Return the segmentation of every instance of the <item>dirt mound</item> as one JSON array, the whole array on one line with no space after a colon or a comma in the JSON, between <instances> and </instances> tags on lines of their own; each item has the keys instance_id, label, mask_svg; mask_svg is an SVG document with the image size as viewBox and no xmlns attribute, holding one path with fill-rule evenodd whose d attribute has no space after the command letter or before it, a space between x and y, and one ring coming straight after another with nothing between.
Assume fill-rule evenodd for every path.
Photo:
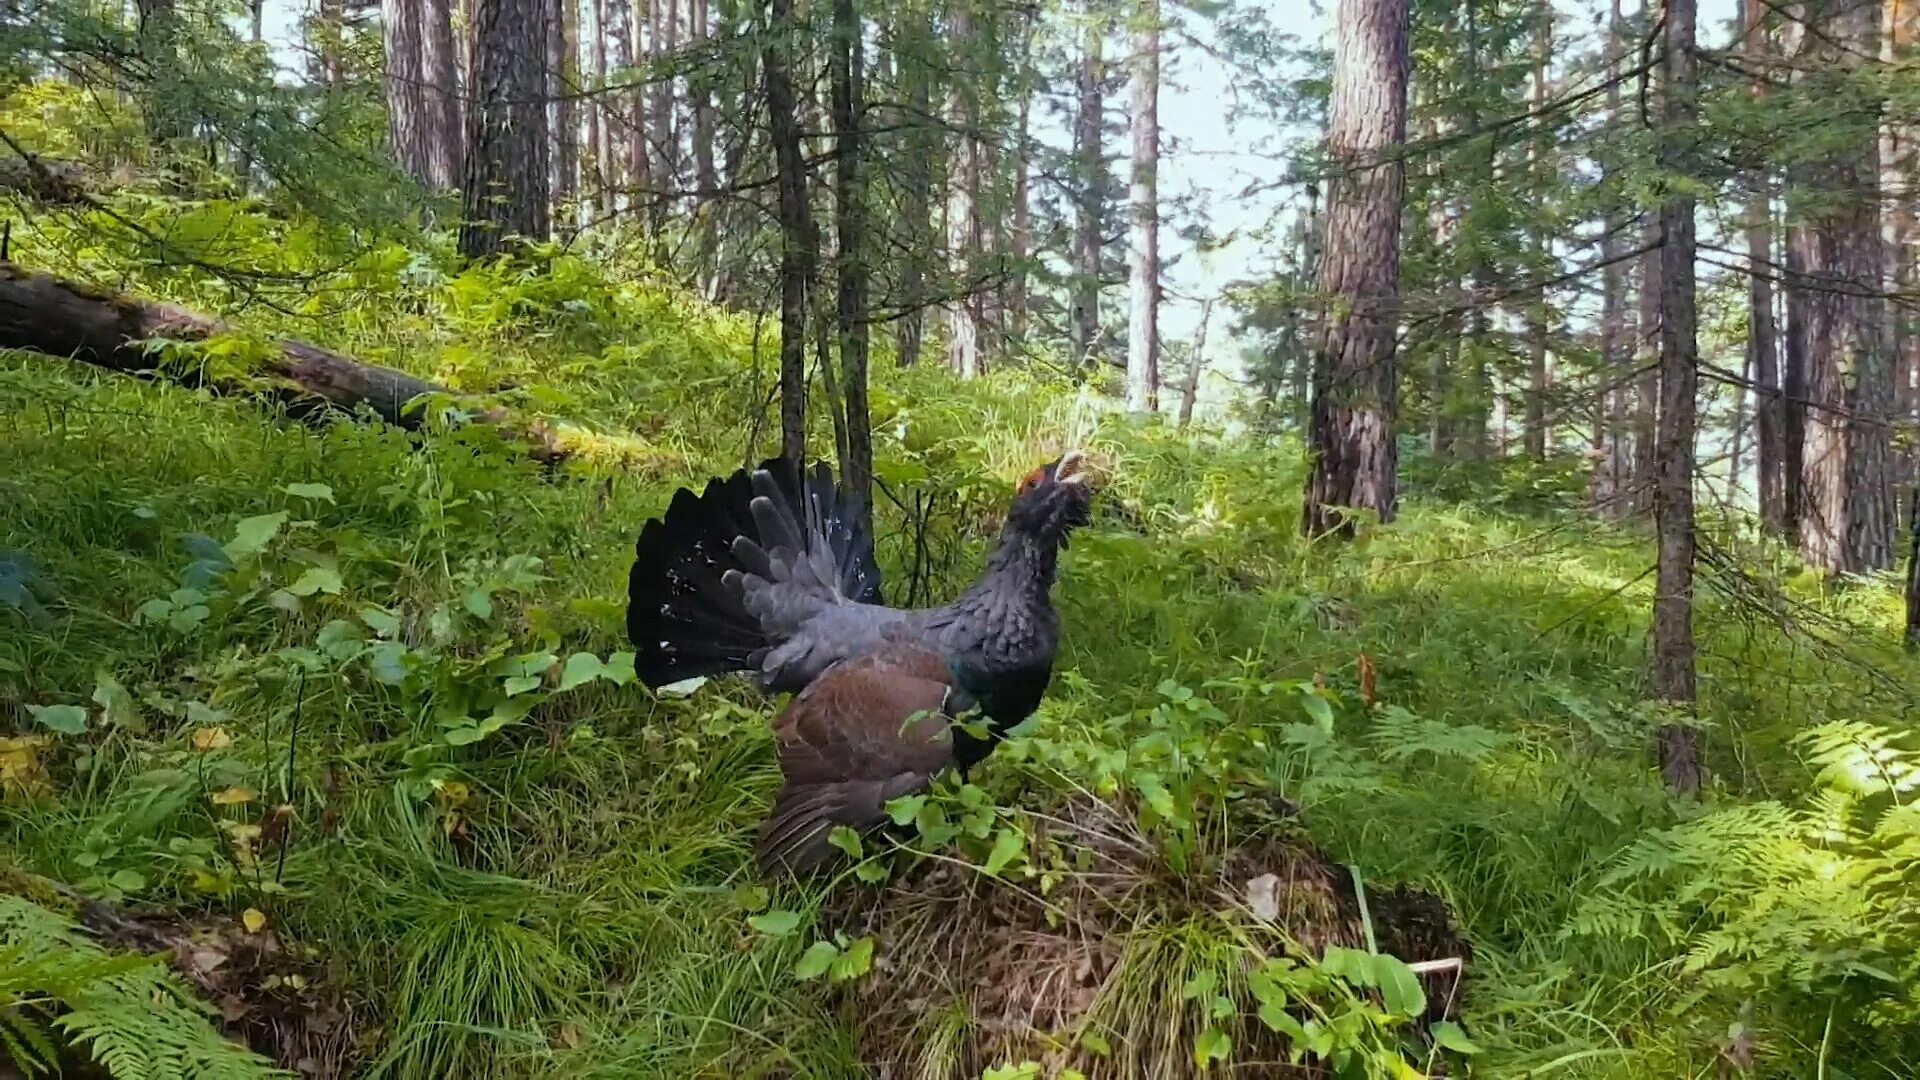
<instances>
[{"instance_id":1,"label":"dirt mound","mask_svg":"<svg viewBox=\"0 0 1920 1080\"><path fill-rule=\"evenodd\" d=\"M883 889L848 897L829 915L840 930L875 935L874 970L851 991L865 1058L883 1078L978 1077L984 1068L1033 1060L1049 1070L1073 1067L1090 1077L1195 1077L1195 1042L1210 1026L1230 1034L1236 1074L1281 1077L1320 1075L1313 1066L1289 1067L1287 1042L1253 1017L1243 989L1261 957L1320 955L1328 946L1366 948L1363 909L1350 872L1296 837L1274 834L1209 860L1210 872L1177 875L1123 816L1087 800L1035 823L1043 875L1027 881L993 879L966 865L927 859ZM1366 887L1363 896L1379 950L1413 964L1441 961L1422 973L1429 1021L1454 1015L1469 949L1442 901L1414 889ZM1208 1016L1203 1006L1218 993L1238 1001L1238 1016ZM1184 996L1196 977L1219 979L1220 990Z\"/></svg>"}]
</instances>

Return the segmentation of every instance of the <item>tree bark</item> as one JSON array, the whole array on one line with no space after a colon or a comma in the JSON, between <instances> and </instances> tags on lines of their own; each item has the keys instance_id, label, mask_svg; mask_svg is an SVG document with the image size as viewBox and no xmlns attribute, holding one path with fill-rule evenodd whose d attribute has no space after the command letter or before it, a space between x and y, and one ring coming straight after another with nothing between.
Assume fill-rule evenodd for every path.
<instances>
[{"instance_id":1,"label":"tree bark","mask_svg":"<svg viewBox=\"0 0 1920 1080\"><path fill-rule=\"evenodd\" d=\"M173 305L101 290L27 270L15 264L0 261L0 349L16 349L76 360L123 374L161 377L227 394L265 397L278 401L296 416L322 411L352 412L365 407L388 423L409 430L423 427L430 411L409 407L424 394L463 396L446 387L397 370L369 364L296 340L279 340L253 377L218 378L197 370L169 374L142 343L156 339L187 343L203 341L232 329L219 320ZM551 462L567 457L570 429L523 418L497 407L472 407L473 421L497 426L531 443L534 456ZM267 387L261 387L259 375L267 376Z\"/></svg>"},{"instance_id":2,"label":"tree bark","mask_svg":"<svg viewBox=\"0 0 1920 1080\"><path fill-rule=\"evenodd\" d=\"M978 137L979 105L975 87L965 77L953 80L952 119L958 131L949 167L947 213L947 248L956 291L961 292L949 309L949 364L962 380L976 378L982 371L980 335L986 315L980 289L973 280L973 259L982 252L983 233L978 214L983 168L983 151ZM973 0L956 0L950 16L950 38L956 50L975 48Z\"/></svg>"},{"instance_id":3,"label":"tree bark","mask_svg":"<svg viewBox=\"0 0 1920 1080\"><path fill-rule=\"evenodd\" d=\"M674 121L677 104L677 82L671 73L676 64L677 38L677 0L649 0L646 4L650 37L646 54L651 62L648 71L652 91L650 148L653 156L652 178L659 193L652 203L652 226L657 242L662 241L670 202L668 195L679 187L678 135Z\"/></svg>"},{"instance_id":4,"label":"tree bark","mask_svg":"<svg viewBox=\"0 0 1920 1080\"><path fill-rule=\"evenodd\" d=\"M597 93L585 103L587 131L587 163L583 177L583 188L592 198L596 212L603 217L611 210L608 167L609 157L607 140L611 125L606 121L601 92L607 81L607 0L592 0L593 29L588 53L590 84Z\"/></svg>"},{"instance_id":5,"label":"tree bark","mask_svg":"<svg viewBox=\"0 0 1920 1080\"><path fill-rule=\"evenodd\" d=\"M1652 696L1675 710L1691 713L1695 702L1695 646L1692 627L1693 574L1695 550L1693 484L1697 373L1694 198L1685 186L1669 192L1659 214L1661 226L1659 316L1661 402L1658 419L1654 505L1658 552L1653 622ZM1664 87L1659 157L1668 176L1688 176L1690 161L1686 146L1696 122L1695 0L1665 0ZM1683 793L1696 793L1705 781L1697 728L1675 721L1660 729L1659 750L1662 774L1669 787Z\"/></svg>"},{"instance_id":6,"label":"tree bark","mask_svg":"<svg viewBox=\"0 0 1920 1080\"><path fill-rule=\"evenodd\" d=\"M929 252L937 248L932 221L933 183L932 160L936 152L936 140L931 129L934 74L929 55L935 47L931 12L917 6L908 12L901 39L907 50L896 66L907 82L908 113L904 143L902 224L905 250L901 257L901 315L896 328L897 365L903 369L916 365L923 350L926 320L926 285Z\"/></svg>"},{"instance_id":7,"label":"tree bark","mask_svg":"<svg viewBox=\"0 0 1920 1080\"><path fill-rule=\"evenodd\" d=\"M1810 566L1829 573L1853 573L1892 565L1893 517L1888 470L1890 455L1887 421L1892 413L1892 368L1880 343L1884 300L1879 298L1881 253L1878 201L1878 137L1875 125L1859 118L1835 117L1835 148L1812 171L1817 188L1806 226L1810 234L1806 310L1807 399L1802 467L1803 498L1799 528L1801 558ZM1863 4L1822 4L1816 32L1807 34L1812 55L1844 68L1857 68L1872 48L1878 13Z\"/></svg>"},{"instance_id":8,"label":"tree bark","mask_svg":"<svg viewBox=\"0 0 1920 1080\"><path fill-rule=\"evenodd\" d=\"M1627 499L1631 465L1627 419L1632 350L1626 347L1626 313L1627 265L1622 259L1622 235L1627 224L1613 199L1608 201L1603 221L1602 260L1602 302L1600 318L1601 419L1592 495L1596 510L1604 519L1619 520L1631 510ZM1620 84L1625 35L1620 0L1611 0L1608 27L1606 112L1611 126L1623 124ZM1610 161L1606 165L1607 179L1614 180L1618 167Z\"/></svg>"},{"instance_id":9,"label":"tree bark","mask_svg":"<svg viewBox=\"0 0 1920 1080\"><path fill-rule=\"evenodd\" d=\"M558 205L570 204L576 194L579 157L579 137L576 123L574 99L579 83L576 59L578 38L576 0L549 0L553 14L549 32L546 83L550 100L548 120L553 142L551 192L553 202Z\"/></svg>"},{"instance_id":10,"label":"tree bark","mask_svg":"<svg viewBox=\"0 0 1920 1080\"><path fill-rule=\"evenodd\" d=\"M771 16L761 54L772 146L775 154L781 235L781 379L782 455L797 466L805 462L807 383L806 358L808 291L817 257L817 244L808 197L808 182L798 121L796 94L787 63L798 29L794 22L792 0L771 0Z\"/></svg>"},{"instance_id":11,"label":"tree bark","mask_svg":"<svg viewBox=\"0 0 1920 1080\"><path fill-rule=\"evenodd\" d=\"M1211 311L1215 300L1210 297L1203 302L1200 320L1193 344L1188 369L1180 398L1177 419L1177 429L1184 431L1189 427L1196 403L1198 387L1206 366L1206 344Z\"/></svg>"},{"instance_id":12,"label":"tree bark","mask_svg":"<svg viewBox=\"0 0 1920 1080\"><path fill-rule=\"evenodd\" d=\"M1786 329L1782 376L1782 417L1783 421L1782 498L1788 536L1797 539L1807 497L1804 488L1808 371L1809 291L1804 283L1812 244L1811 232L1804 224L1794 223L1787 226L1784 275Z\"/></svg>"},{"instance_id":13,"label":"tree bark","mask_svg":"<svg viewBox=\"0 0 1920 1080\"><path fill-rule=\"evenodd\" d=\"M503 253L515 238L540 243L549 238L549 136L543 99L545 44L549 20L547 0L476 0L471 70L473 79L460 250L467 258L480 259Z\"/></svg>"},{"instance_id":14,"label":"tree bark","mask_svg":"<svg viewBox=\"0 0 1920 1080\"><path fill-rule=\"evenodd\" d=\"M1353 522L1342 510L1368 510L1386 523L1396 510L1396 450L1392 425L1396 404L1395 341L1398 303L1399 233L1404 177L1399 152L1405 140L1408 64L1408 0L1339 0L1328 148L1337 169L1329 195L1320 289L1333 306L1326 316L1315 358L1313 413L1310 444L1314 459L1308 478L1302 529L1308 537L1353 533Z\"/></svg>"},{"instance_id":15,"label":"tree bark","mask_svg":"<svg viewBox=\"0 0 1920 1080\"><path fill-rule=\"evenodd\" d=\"M1774 266L1770 177L1764 172L1756 178L1756 190L1748 199L1746 237L1750 267L1748 279L1749 308L1747 356L1756 388L1755 437L1756 487L1762 526L1770 535L1785 536L1788 530L1784 491L1785 429L1784 404L1780 395L1772 278ZM1743 0L1744 60L1753 73L1749 86L1749 95L1758 102L1765 99L1767 52L1764 0Z\"/></svg>"},{"instance_id":16,"label":"tree bark","mask_svg":"<svg viewBox=\"0 0 1920 1080\"><path fill-rule=\"evenodd\" d=\"M1009 259L1005 308L1008 335L1017 341L1025 338L1029 302L1029 264L1033 249L1030 177L1031 105L1038 91L1033 69L1033 42L1035 30L1033 17L1021 15L1021 37L1017 91L1019 101L1011 161L1013 174Z\"/></svg>"},{"instance_id":17,"label":"tree bark","mask_svg":"<svg viewBox=\"0 0 1920 1080\"><path fill-rule=\"evenodd\" d=\"M1530 290L1526 319L1529 348L1529 376L1524 415L1524 442L1527 455L1535 461L1544 461L1551 441L1547 405L1549 386L1549 313L1546 287L1542 286ZM1549 2L1540 3L1535 14L1531 107L1538 112L1547 108L1553 10ZM1536 192L1542 196L1552 179L1548 158L1551 138L1546 125L1540 125L1540 131L1528 144L1528 165ZM1544 277L1546 267L1551 265L1551 242L1543 226L1536 225L1531 238L1536 262L1532 272Z\"/></svg>"},{"instance_id":18,"label":"tree bark","mask_svg":"<svg viewBox=\"0 0 1920 1080\"><path fill-rule=\"evenodd\" d=\"M1131 69L1131 177L1129 195L1129 343L1127 365L1127 409L1136 413L1157 411L1159 374L1158 310L1160 281L1157 185L1159 150L1158 113L1160 28L1159 0L1141 0L1135 16L1135 46Z\"/></svg>"},{"instance_id":19,"label":"tree bark","mask_svg":"<svg viewBox=\"0 0 1920 1080\"><path fill-rule=\"evenodd\" d=\"M1102 208L1105 196L1103 47L1106 30L1102 0L1086 0L1081 62L1078 73L1078 99L1074 131L1074 160L1076 179L1070 331L1075 364L1083 368L1095 368L1100 339L1099 301L1102 269Z\"/></svg>"},{"instance_id":20,"label":"tree bark","mask_svg":"<svg viewBox=\"0 0 1920 1080\"><path fill-rule=\"evenodd\" d=\"M873 456L867 389L869 356L868 327L864 107L864 53L860 22L852 0L833 0L834 48L831 90L835 131L835 165L838 248L838 320L847 453L840 463L843 482L856 497L861 527L870 529Z\"/></svg>"},{"instance_id":21,"label":"tree bark","mask_svg":"<svg viewBox=\"0 0 1920 1080\"><path fill-rule=\"evenodd\" d=\"M708 293L713 294L718 269L713 265L718 256L719 244L718 222L713 203L719 196L720 184L715 151L715 121L712 86L708 75L712 62L707 53L711 32L708 0L691 0L689 32L701 57L700 71L688 78L688 93L692 101L692 144L697 185L700 191L693 208L696 217L700 260L703 271L710 275Z\"/></svg>"}]
</instances>

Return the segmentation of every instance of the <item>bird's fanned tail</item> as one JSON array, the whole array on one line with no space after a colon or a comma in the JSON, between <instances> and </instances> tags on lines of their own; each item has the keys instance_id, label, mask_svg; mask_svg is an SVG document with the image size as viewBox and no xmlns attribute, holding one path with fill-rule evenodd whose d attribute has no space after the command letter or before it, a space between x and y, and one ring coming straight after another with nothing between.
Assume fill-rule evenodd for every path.
<instances>
[{"instance_id":1,"label":"bird's fanned tail","mask_svg":"<svg viewBox=\"0 0 1920 1080\"><path fill-rule=\"evenodd\" d=\"M881 580L858 498L835 485L831 471L823 462L804 474L784 459L775 459L709 482L699 495L681 488L662 517L647 522L639 536L629 584L628 633L636 649L636 673L645 684L656 687L698 676L758 668L766 656L819 607L840 602L879 603Z\"/></svg>"}]
</instances>

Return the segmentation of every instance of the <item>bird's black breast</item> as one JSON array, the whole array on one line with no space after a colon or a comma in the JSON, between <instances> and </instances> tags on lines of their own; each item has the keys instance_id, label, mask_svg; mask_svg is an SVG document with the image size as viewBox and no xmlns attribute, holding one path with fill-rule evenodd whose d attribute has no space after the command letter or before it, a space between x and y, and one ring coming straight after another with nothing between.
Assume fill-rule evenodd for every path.
<instances>
[{"instance_id":1,"label":"bird's black breast","mask_svg":"<svg viewBox=\"0 0 1920 1080\"><path fill-rule=\"evenodd\" d=\"M959 660L950 661L950 666L962 688L979 702L979 710L987 720L987 738L979 738L959 726L954 729L954 757L963 771L989 755L1008 729L1026 720L1037 708L1050 682L1052 658L1047 658L1016 667L997 670Z\"/></svg>"}]
</instances>

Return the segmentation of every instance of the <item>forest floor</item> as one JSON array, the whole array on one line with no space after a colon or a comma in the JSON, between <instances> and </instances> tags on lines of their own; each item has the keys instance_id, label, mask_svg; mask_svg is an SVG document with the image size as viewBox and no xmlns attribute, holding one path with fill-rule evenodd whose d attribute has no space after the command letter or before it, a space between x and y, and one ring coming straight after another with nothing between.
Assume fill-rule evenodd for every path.
<instances>
[{"instance_id":1,"label":"forest floor","mask_svg":"<svg viewBox=\"0 0 1920 1080\"><path fill-rule=\"evenodd\" d=\"M1913 662L1898 652L1897 592L1883 580L1825 593L1732 519L1711 522L1700 605L1702 709L1714 782L1700 802L1670 799L1649 759L1653 731L1669 719L1640 705L1652 552L1639 530L1594 526L1580 509L1583 461L1445 468L1409 452L1404 517L1345 546L1300 541L1298 446L1125 423L1071 392L1010 371L963 387L938 372L882 373L874 390L889 600L927 602L969 581L1016 476L1071 442L1095 445L1116 463L1096 520L1062 559L1063 653L1049 701L974 779L915 806L921 856L873 852L832 891L767 889L750 867L751 838L774 781L766 701L721 679L680 695L634 685L621 621L634 534L677 488L741 464L740 424L767 401L770 354L751 324L645 284L608 285L571 259L546 274L421 275L403 252L353 269L323 309L251 322L467 387L491 387L644 439L649 452L546 471L493 439L278 421L258 407L20 354L0 358L0 846L25 905L0 911L1 970L61 933L169 956L221 1025L289 1068L322 1075L719 1077L978 1076L1277 1074L1288 1055L1362 1075L1437 1075L1447 1061L1488 1076L1912 1076L1920 1065L1913 884ZM192 303L213 284L152 274L135 284ZM96 1048L132 1042L110 1017L89 1026ZM73 971L71 1004L104 992Z\"/></svg>"}]
</instances>

